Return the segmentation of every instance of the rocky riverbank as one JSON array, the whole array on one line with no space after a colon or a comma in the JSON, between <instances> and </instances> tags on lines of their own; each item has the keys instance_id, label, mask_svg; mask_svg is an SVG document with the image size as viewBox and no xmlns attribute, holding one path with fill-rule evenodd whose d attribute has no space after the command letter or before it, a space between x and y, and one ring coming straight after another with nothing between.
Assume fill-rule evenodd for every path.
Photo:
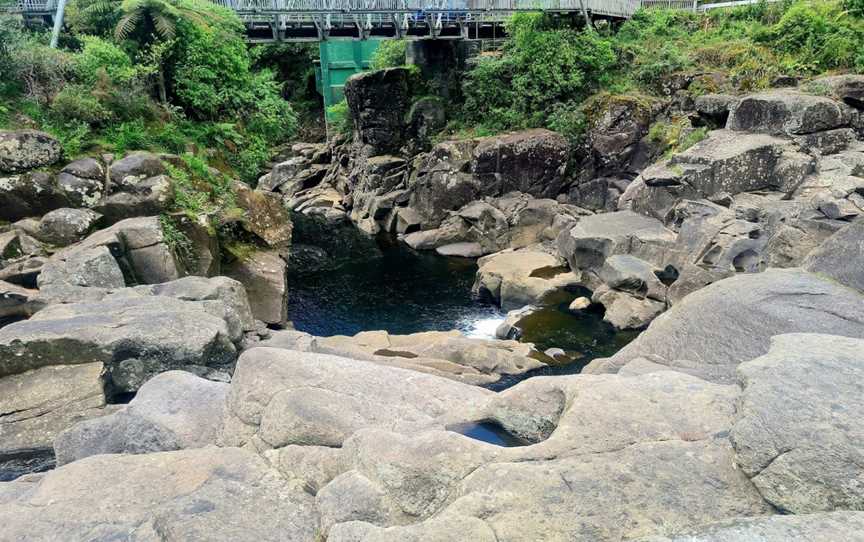
<instances>
[{"instance_id":1,"label":"rocky riverbank","mask_svg":"<svg viewBox=\"0 0 864 542\"><path fill-rule=\"evenodd\" d=\"M815 86L738 96L707 95L659 104L609 100L592 119L583 149L553 132L539 130L434 145L423 138L441 118L432 105L409 109L403 69L354 76L346 87L355 133L327 144L294 146L254 188L232 182L238 210L231 226L246 247L229 258L214 231L186 215L166 223L181 163L174 157L138 153L58 164L59 148L48 134L24 131L0 134L0 240L0 457L33 459L54 451L59 468L0 484L0 539L150 539L383 541L388 540L743 540L857 540L864 521L863 436L864 432L864 127L861 107L864 77L844 76L818 80ZM469 339L453 332L317 337L285 328L286 270L292 231L289 209L315 231L392 232L411 248L480 259L474 293L509 310L552 302L558 292L588 288L590 297L573 304L573 311L603 309L605 319L618 329L648 329L611 357L593 360L581 375L530 378L498 394L480 386L551 363L550 358L517 341ZM679 114L708 129L702 142L664 157L646 136L652 121ZM501 447L467 437L456 430L473 421L494 424L524 446ZM304 260L320 270L339 264L339 244L331 241L303 247Z\"/></svg>"}]
</instances>

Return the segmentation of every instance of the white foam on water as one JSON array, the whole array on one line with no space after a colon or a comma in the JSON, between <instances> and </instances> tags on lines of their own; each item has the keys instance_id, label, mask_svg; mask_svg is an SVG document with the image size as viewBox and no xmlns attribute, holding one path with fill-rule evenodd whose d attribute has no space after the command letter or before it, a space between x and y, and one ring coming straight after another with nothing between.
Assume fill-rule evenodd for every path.
<instances>
[{"instance_id":1,"label":"white foam on water","mask_svg":"<svg viewBox=\"0 0 864 542\"><path fill-rule=\"evenodd\" d=\"M476 320L472 322L466 322L464 329L465 336L470 338L489 339L495 339L498 326L504 322L504 317L497 317L495 318L487 318Z\"/></svg>"}]
</instances>

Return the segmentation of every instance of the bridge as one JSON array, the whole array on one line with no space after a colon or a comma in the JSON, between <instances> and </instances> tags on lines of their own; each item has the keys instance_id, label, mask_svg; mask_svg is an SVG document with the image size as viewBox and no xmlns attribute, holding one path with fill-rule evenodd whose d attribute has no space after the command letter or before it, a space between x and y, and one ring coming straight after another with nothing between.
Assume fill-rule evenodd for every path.
<instances>
[{"instance_id":1,"label":"bridge","mask_svg":"<svg viewBox=\"0 0 864 542\"><path fill-rule=\"evenodd\" d=\"M740 0L708 4L702 0L210 0L235 11L245 23L250 42L287 41L324 41L330 39L400 38L405 39L477 39L501 37L504 23L513 13L542 11L556 16L619 20L628 18L640 8L663 8L701 10L753 3L758 0ZM17 0L11 8L30 20L52 24L59 0Z\"/></svg>"}]
</instances>

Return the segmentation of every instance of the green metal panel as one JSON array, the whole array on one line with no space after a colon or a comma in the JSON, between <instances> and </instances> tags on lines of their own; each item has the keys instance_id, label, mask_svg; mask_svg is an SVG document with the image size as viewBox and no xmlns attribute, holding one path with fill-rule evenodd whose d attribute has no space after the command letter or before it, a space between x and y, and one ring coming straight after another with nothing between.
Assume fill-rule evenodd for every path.
<instances>
[{"instance_id":1,"label":"green metal panel","mask_svg":"<svg viewBox=\"0 0 864 542\"><path fill-rule=\"evenodd\" d=\"M373 55L381 40L377 39L369 39L367 40L326 40L320 42L320 62L316 69L316 85L323 98L325 108L340 102L344 96L343 90L345 82L351 75L370 69Z\"/></svg>"}]
</instances>

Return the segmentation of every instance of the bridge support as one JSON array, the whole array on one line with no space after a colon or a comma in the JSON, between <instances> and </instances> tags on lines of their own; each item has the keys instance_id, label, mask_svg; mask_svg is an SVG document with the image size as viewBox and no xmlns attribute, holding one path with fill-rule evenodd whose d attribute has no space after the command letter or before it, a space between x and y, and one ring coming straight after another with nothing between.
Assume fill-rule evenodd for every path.
<instances>
[{"instance_id":1,"label":"bridge support","mask_svg":"<svg viewBox=\"0 0 864 542\"><path fill-rule=\"evenodd\" d=\"M380 43L379 39L353 40L334 40L324 40L319 43L320 59L316 65L316 86L323 99L325 109L340 102L344 98L343 90L345 82L351 75L371 68L372 58Z\"/></svg>"}]
</instances>

